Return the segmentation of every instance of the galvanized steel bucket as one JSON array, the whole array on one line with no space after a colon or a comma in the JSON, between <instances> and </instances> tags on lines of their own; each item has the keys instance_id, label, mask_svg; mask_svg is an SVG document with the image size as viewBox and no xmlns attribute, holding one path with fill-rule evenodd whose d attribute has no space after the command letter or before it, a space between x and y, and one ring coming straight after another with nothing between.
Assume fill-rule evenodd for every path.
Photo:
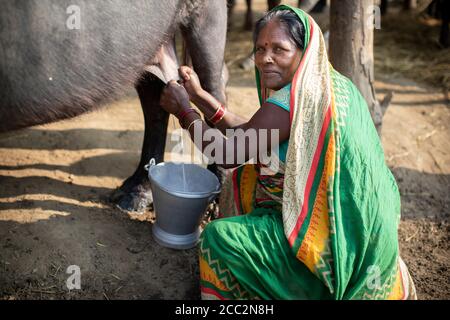
<instances>
[{"instance_id":1,"label":"galvanized steel bucket","mask_svg":"<svg viewBox=\"0 0 450 320\"><path fill-rule=\"evenodd\" d=\"M220 183L217 177L210 171L196 164L184 163L163 162L155 165L153 158L146 167L151 185L156 220L152 228L153 237L157 243L163 246L175 249L188 249L194 247L198 242L200 234L199 223L207 207L217 196L220 192Z\"/></svg>"}]
</instances>

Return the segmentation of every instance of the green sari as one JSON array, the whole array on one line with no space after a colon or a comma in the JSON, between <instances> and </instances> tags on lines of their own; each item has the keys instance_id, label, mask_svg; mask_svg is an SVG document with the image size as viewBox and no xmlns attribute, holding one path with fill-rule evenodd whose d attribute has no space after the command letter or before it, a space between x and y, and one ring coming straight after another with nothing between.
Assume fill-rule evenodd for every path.
<instances>
[{"instance_id":1,"label":"green sari","mask_svg":"<svg viewBox=\"0 0 450 320\"><path fill-rule=\"evenodd\" d=\"M305 50L299 67L291 83L290 100L291 130L285 162L279 160L277 172L271 172L272 168L260 165L245 165L234 170L224 183L220 201L221 218L208 224L202 234L200 245L200 271L202 299L415 299L414 286L407 269L399 256L397 233L400 215L400 195L394 178L385 163L383 150L365 101L351 81L338 73L329 64L324 40L319 28L311 17L299 9L281 4L273 10L291 9L305 25ZM261 106L268 99L268 91L261 85L258 70L255 71Z\"/></svg>"}]
</instances>

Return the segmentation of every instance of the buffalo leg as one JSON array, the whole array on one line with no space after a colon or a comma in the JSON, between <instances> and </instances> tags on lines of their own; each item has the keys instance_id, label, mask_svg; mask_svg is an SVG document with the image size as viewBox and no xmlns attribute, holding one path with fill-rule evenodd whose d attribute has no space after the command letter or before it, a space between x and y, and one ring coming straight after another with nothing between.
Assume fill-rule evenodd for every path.
<instances>
[{"instance_id":1,"label":"buffalo leg","mask_svg":"<svg viewBox=\"0 0 450 320\"><path fill-rule=\"evenodd\" d=\"M200 13L200 16L214 16L214 19L201 20L197 19L182 28L183 36L186 40L187 48L191 58L194 69L198 75L203 88L211 94L222 103L226 103L225 87L227 80L226 66L224 63L224 55L226 35L226 8L223 1L208 1L206 6L203 8L204 12ZM220 178L220 173L215 164L207 167ZM210 44L214 41L214 45Z\"/></svg>"},{"instance_id":2,"label":"buffalo leg","mask_svg":"<svg viewBox=\"0 0 450 320\"><path fill-rule=\"evenodd\" d=\"M298 3L298 7L304 11L308 13L312 12L312 11L315 7L320 1L321 0L299 0ZM326 2L325 0L325 4L326 6Z\"/></svg>"},{"instance_id":3,"label":"buffalo leg","mask_svg":"<svg viewBox=\"0 0 450 320\"><path fill-rule=\"evenodd\" d=\"M163 160L169 114L162 109L159 105L160 94L164 86L163 82L149 73L145 73L136 86L144 116L145 122L145 131L140 163L132 176L125 180L121 187L115 191L112 197L112 201L117 204L120 209L135 212L144 212L153 202L147 172L144 167L153 157L157 163L164 161Z\"/></svg>"},{"instance_id":4,"label":"buffalo leg","mask_svg":"<svg viewBox=\"0 0 450 320\"><path fill-rule=\"evenodd\" d=\"M222 103L226 103L225 89L226 79L224 76L224 55L226 36L226 5L221 1L208 1L204 12L199 13L200 16L213 17L215 19L195 19L189 24L181 28L194 69L198 75L203 88L211 94Z\"/></svg>"},{"instance_id":5,"label":"buffalo leg","mask_svg":"<svg viewBox=\"0 0 450 320\"><path fill-rule=\"evenodd\" d=\"M268 9L269 11L273 9L274 7L278 6L281 2L281 0L268 0Z\"/></svg>"},{"instance_id":6,"label":"buffalo leg","mask_svg":"<svg viewBox=\"0 0 450 320\"><path fill-rule=\"evenodd\" d=\"M442 11L442 24L440 33L439 42L444 48L448 48L449 46L449 33L450 13L450 3L448 0L446 1L441 1Z\"/></svg>"},{"instance_id":7,"label":"buffalo leg","mask_svg":"<svg viewBox=\"0 0 450 320\"><path fill-rule=\"evenodd\" d=\"M235 5L235 0L227 0L227 10L228 14L227 15L227 29L230 30L232 25L232 18Z\"/></svg>"},{"instance_id":8,"label":"buffalo leg","mask_svg":"<svg viewBox=\"0 0 450 320\"><path fill-rule=\"evenodd\" d=\"M387 11L388 7L388 0L381 0L380 7L380 11L381 15L385 15Z\"/></svg>"},{"instance_id":9,"label":"buffalo leg","mask_svg":"<svg viewBox=\"0 0 450 320\"><path fill-rule=\"evenodd\" d=\"M247 5L247 9L246 14L244 25L244 30L251 31L253 28L253 19L252 4L252 0L246 0Z\"/></svg>"},{"instance_id":10,"label":"buffalo leg","mask_svg":"<svg viewBox=\"0 0 450 320\"><path fill-rule=\"evenodd\" d=\"M327 5L327 0L319 0L311 10L310 12L313 13L319 13L323 12L323 11Z\"/></svg>"}]
</instances>

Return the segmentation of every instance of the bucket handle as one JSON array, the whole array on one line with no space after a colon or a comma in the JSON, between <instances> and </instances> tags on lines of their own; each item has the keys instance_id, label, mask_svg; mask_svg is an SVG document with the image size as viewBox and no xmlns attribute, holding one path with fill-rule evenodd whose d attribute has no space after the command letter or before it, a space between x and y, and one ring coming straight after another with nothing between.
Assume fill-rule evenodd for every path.
<instances>
[{"instance_id":1,"label":"bucket handle","mask_svg":"<svg viewBox=\"0 0 450 320\"><path fill-rule=\"evenodd\" d=\"M156 163L156 162L154 158L151 158L148 164L145 165L144 168L146 171L149 171L150 167L154 166Z\"/></svg>"}]
</instances>

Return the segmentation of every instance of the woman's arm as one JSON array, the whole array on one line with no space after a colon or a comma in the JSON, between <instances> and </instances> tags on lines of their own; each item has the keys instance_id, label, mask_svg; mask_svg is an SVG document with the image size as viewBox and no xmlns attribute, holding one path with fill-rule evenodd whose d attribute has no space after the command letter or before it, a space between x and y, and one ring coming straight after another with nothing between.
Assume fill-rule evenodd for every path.
<instances>
[{"instance_id":1,"label":"woman's arm","mask_svg":"<svg viewBox=\"0 0 450 320\"><path fill-rule=\"evenodd\" d=\"M179 67L179 74L183 82L183 85L188 93L191 101L193 102L204 115L205 119L210 119L214 116L221 105L221 102L219 101L201 87L201 85L197 75L190 67L184 66ZM224 117L214 125L224 134L226 129L237 127L249 121L237 115L228 110L226 110Z\"/></svg>"},{"instance_id":2,"label":"woman's arm","mask_svg":"<svg viewBox=\"0 0 450 320\"><path fill-rule=\"evenodd\" d=\"M249 121L244 123L227 138L220 134L214 134L211 130L217 130L209 126L201 118L198 114L192 112L185 115L180 121L183 128L188 129L192 140L200 150L204 153L207 148L211 150L213 146L216 152L212 154L214 162L225 168L232 168L240 165L252 159L261 160L259 156L270 154L271 150L282 142L289 138L290 130L290 121L289 112L273 104L267 103L258 110ZM161 97L161 106L167 111L173 114L180 114L180 109L185 110L190 108L188 95L184 88L173 81L166 86ZM211 141L205 137L214 136L214 140ZM275 139L272 144L273 137ZM261 143L265 140L266 143Z\"/></svg>"},{"instance_id":3,"label":"woman's arm","mask_svg":"<svg viewBox=\"0 0 450 320\"><path fill-rule=\"evenodd\" d=\"M217 111L221 104L221 103L205 90L201 89L201 91L196 93L191 99L193 103L197 106L204 115L206 119L211 119ZM233 113L227 109L225 115L220 121L215 124L215 128L219 129L224 135L226 129L234 128L242 125L248 121L238 115Z\"/></svg>"}]
</instances>

